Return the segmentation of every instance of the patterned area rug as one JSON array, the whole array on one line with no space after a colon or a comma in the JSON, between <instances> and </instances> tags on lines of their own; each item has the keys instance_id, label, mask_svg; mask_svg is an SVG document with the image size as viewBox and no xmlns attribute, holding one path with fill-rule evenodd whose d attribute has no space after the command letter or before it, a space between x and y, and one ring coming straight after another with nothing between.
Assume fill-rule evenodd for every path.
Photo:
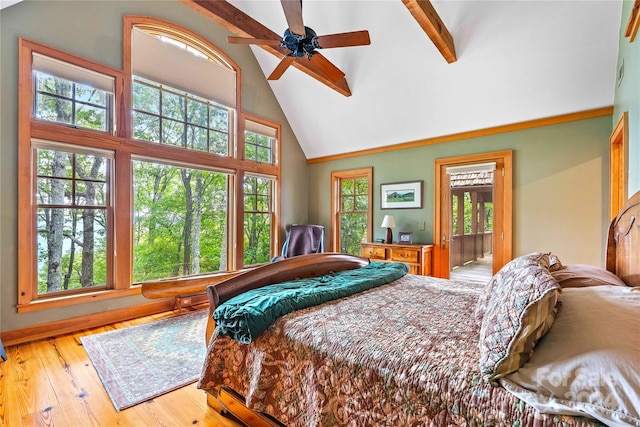
<instances>
[{"instance_id":1,"label":"patterned area rug","mask_svg":"<svg viewBox=\"0 0 640 427\"><path fill-rule=\"evenodd\" d=\"M205 332L208 310L204 309L149 323L89 336L81 337L81 341L117 411L133 406L194 382L198 379L203 365L206 350L205 339Z\"/></svg>"}]
</instances>

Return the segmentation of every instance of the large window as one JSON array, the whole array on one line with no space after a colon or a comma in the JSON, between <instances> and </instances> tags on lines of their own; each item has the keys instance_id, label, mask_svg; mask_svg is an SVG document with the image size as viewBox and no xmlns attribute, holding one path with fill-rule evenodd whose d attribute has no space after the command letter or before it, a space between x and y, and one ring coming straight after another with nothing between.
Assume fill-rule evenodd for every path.
<instances>
[{"instance_id":1,"label":"large window","mask_svg":"<svg viewBox=\"0 0 640 427\"><path fill-rule=\"evenodd\" d=\"M187 92L177 90L143 78L135 77L133 91L133 136L137 139L223 155L229 155L230 128L232 113L232 109L220 105Z\"/></svg>"},{"instance_id":2,"label":"large window","mask_svg":"<svg viewBox=\"0 0 640 427\"><path fill-rule=\"evenodd\" d=\"M36 143L35 148L37 184L36 195L37 227L37 274L38 278L37 295L48 295L85 288L105 287L107 283L109 257L107 257L110 207L108 189L111 159L109 155L84 153L75 151L71 148L50 147L46 144Z\"/></svg>"},{"instance_id":3,"label":"large window","mask_svg":"<svg viewBox=\"0 0 640 427\"><path fill-rule=\"evenodd\" d=\"M272 245L275 219L273 205L273 190L275 182L273 178L247 175L244 180L244 265L251 265L269 262L273 256Z\"/></svg>"},{"instance_id":4,"label":"large window","mask_svg":"<svg viewBox=\"0 0 640 427\"><path fill-rule=\"evenodd\" d=\"M184 276L221 270L225 270L228 202L227 190L229 183L228 174L224 173L175 166L143 160L135 160L133 164L134 207L133 212L133 249L134 253L133 274L133 282L140 282L162 278Z\"/></svg>"},{"instance_id":5,"label":"large window","mask_svg":"<svg viewBox=\"0 0 640 427\"><path fill-rule=\"evenodd\" d=\"M263 118L236 111L238 92L236 86L239 70L229 58L195 33L162 20L132 16L124 19L124 38L131 46L131 58L124 57L124 72L24 39L20 43L20 70L19 217L19 312L93 301L139 292L135 285L142 282L232 270L271 261L278 245L279 125ZM245 134L237 141L239 122Z\"/></svg>"},{"instance_id":6,"label":"large window","mask_svg":"<svg viewBox=\"0 0 640 427\"><path fill-rule=\"evenodd\" d=\"M332 250L339 252L355 255L360 255L360 243L371 240L372 220L371 216L372 208L372 168L366 168L356 170L333 172L332 177Z\"/></svg>"}]
</instances>

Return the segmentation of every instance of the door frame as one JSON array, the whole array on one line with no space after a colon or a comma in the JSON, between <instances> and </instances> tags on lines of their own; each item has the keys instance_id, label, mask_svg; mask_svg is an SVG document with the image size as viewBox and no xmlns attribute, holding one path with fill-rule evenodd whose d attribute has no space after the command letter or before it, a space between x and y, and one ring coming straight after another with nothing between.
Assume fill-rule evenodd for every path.
<instances>
[{"instance_id":1,"label":"door frame","mask_svg":"<svg viewBox=\"0 0 640 427\"><path fill-rule=\"evenodd\" d=\"M628 198L628 132L629 125L628 112L624 112L619 119L609 139L610 151L609 171L610 181L610 221L617 216L620 211L625 204Z\"/></svg>"},{"instance_id":2,"label":"door frame","mask_svg":"<svg viewBox=\"0 0 640 427\"><path fill-rule=\"evenodd\" d=\"M451 195L449 177L446 173L446 167L467 165L492 162L496 162L496 170L494 174L493 195L494 204L493 255L492 273L494 274L505 264L512 259L512 160L513 154L512 150L458 156L435 160L434 171L435 178L434 213L434 228L433 277L449 278L449 243L451 226L450 221L450 213Z\"/></svg>"}]
</instances>

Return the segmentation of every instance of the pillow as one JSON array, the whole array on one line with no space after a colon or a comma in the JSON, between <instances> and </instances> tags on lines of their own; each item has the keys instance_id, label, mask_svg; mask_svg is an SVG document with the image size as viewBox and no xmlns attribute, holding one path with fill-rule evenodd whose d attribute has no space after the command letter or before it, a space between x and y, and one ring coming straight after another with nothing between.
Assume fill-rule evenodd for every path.
<instances>
[{"instance_id":1,"label":"pillow","mask_svg":"<svg viewBox=\"0 0 640 427\"><path fill-rule=\"evenodd\" d=\"M482 377L494 383L496 379L515 371L527 362L538 339L546 333L553 323L557 312L557 303L560 287L549 271L548 254L531 254L513 260L503 267L504 272L496 275L487 303L480 330L480 366Z\"/></svg>"},{"instance_id":2,"label":"pillow","mask_svg":"<svg viewBox=\"0 0 640 427\"><path fill-rule=\"evenodd\" d=\"M509 276L514 276L515 272L531 265L538 266L548 269L562 267L558 258L550 253L533 253L521 256L509 262L498 271L487 284L477 303L474 314L475 318L480 326L489 300L493 294L497 283L507 280Z\"/></svg>"},{"instance_id":3,"label":"pillow","mask_svg":"<svg viewBox=\"0 0 640 427\"><path fill-rule=\"evenodd\" d=\"M603 285L626 286L624 282L614 274L601 268L593 266L581 264L570 264L552 272L553 276L562 288L576 287L595 286Z\"/></svg>"},{"instance_id":4,"label":"pillow","mask_svg":"<svg viewBox=\"0 0 640 427\"><path fill-rule=\"evenodd\" d=\"M506 389L541 412L566 415L588 415L608 425L640 425L640 375L638 371L640 364L640 288L613 286L594 286L581 288L566 288L561 295L562 308L551 330L540 340L530 361L517 371L499 380Z\"/></svg>"}]
</instances>

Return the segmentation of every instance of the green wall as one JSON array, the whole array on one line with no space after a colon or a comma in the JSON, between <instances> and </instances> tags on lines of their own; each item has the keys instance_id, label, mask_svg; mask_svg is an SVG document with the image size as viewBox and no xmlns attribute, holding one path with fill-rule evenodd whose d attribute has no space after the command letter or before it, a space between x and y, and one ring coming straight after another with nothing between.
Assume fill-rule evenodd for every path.
<instances>
[{"instance_id":1,"label":"green wall","mask_svg":"<svg viewBox=\"0 0 640 427\"><path fill-rule=\"evenodd\" d=\"M150 16L174 22L201 34L229 55L242 70L242 110L282 123L282 200L296 200L296 203L282 204L282 224L306 222L307 218L307 168L304 155L255 58L248 47L228 44L225 39L230 33L200 14L176 1L33 1L27 0L0 11L0 204L0 329L6 331L52 321L126 307L149 302L141 296L118 298L106 301L22 314L17 314L17 214L17 151L18 37L24 37L122 70L122 40L123 16L129 14Z\"/></svg>"},{"instance_id":2,"label":"green wall","mask_svg":"<svg viewBox=\"0 0 640 427\"><path fill-rule=\"evenodd\" d=\"M628 183L628 193L629 197L640 190L640 77L640 33L634 42L630 44L630 38L624 36L627 24L634 2L630 0L624 0L623 5L621 19L619 48L617 66L618 73L622 68L623 74L622 79L616 82L614 111L613 118L614 127L623 113L628 111L629 117L629 137L628 166L629 170Z\"/></svg>"},{"instance_id":3,"label":"green wall","mask_svg":"<svg viewBox=\"0 0 640 427\"><path fill-rule=\"evenodd\" d=\"M330 227L330 175L332 171L372 166L374 177L374 238L384 237L385 230L379 227L385 214L393 214L398 227L393 231L409 231L414 233L414 242L433 243L434 195L434 163L436 159L471 154L507 150L513 150L513 240L514 256L536 251L552 251L565 263L579 263L603 265L606 230L608 219L607 205L608 183L608 138L612 130L611 117L608 116L537 128L383 153L310 165L309 218L311 222ZM425 180L423 209L380 210L380 183ZM419 223L426 221L426 231L419 231Z\"/></svg>"}]
</instances>

